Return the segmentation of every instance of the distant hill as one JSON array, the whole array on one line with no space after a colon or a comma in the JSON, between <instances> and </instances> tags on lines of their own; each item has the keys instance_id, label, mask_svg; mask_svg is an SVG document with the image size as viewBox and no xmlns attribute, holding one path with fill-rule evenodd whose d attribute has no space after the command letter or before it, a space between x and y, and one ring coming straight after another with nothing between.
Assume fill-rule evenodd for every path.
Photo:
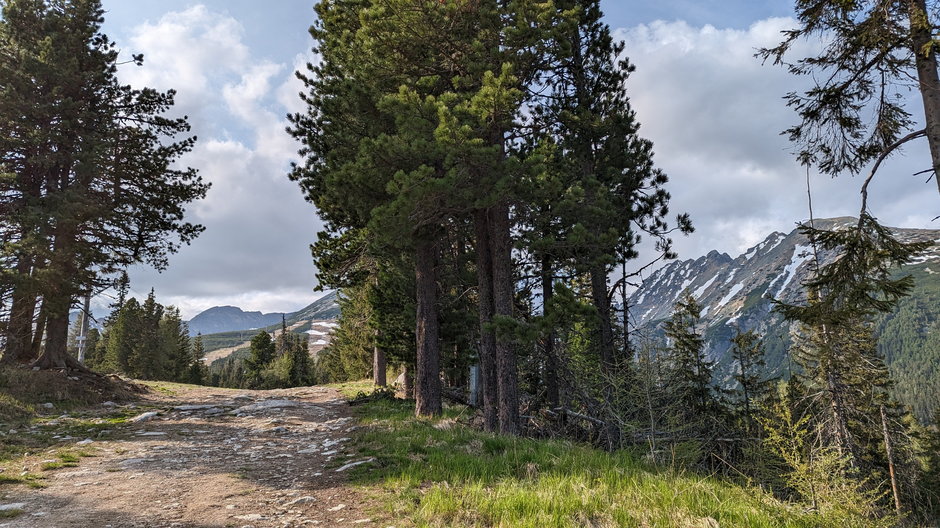
<instances>
[{"instance_id":1,"label":"distant hill","mask_svg":"<svg viewBox=\"0 0 940 528\"><path fill-rule=\"evenodd\" d=\"M332 332L336 325L335 321L339 318L340 312L336 292L331 292L302 309L285 315L284 319L289 332L308 335L310 354L315 355L329 344ZM207 363L212 363L230 356L241 357L246 356L251 338L262 329L275 335L280 332L282 320L280 314L268 314L278 316L273 324L206 334L202 336Z\"/></svg>"},{"instance_id":2,"label":"distant hill","mask_svg":"<svg viewBox=\"0 0 940 528\"><path fill-rule=\"evenodd\" d=\"M245 312L240 308L232 306L220 306L211 308L200 313L194 317L188 322L190 335L194 336L198 333L206 335L259 329L281 324L283 317L290 324L303 320L317 319L330 320L338 318L339 308L335 301L337 293L331 292L299 311L290 313L277 313Z\"/></svg>"},{"instance_id":3,"label":"distant hill","mask_svg":"<svg viewBox=\"0 0 940 528\"><path fill-rule=\"evenodd\" d=\"M792 328L772 308L771 297L793 303L806 300L802 284L811 274L813 256L809 241L795 229L788 234L773 232L763 241L737 257L713 251L700 258L673 262L653 273L629 299L631 321L640 329L637 334L651 335L655 340L662 340L661 322L670 316L676 301L687 291L702 305L703 330L709 358L717 363L716 382L724 386L732 386L734 368L729 354L730 340L735 330L756 330L764 336L768 368L775 374L785 375L792 366L787 355ZM897 396L912 407L921 420L927 420L933 409L940 407L940 247L935 246L916 261L898 273L914 275L916 286L911 296L902 300L895 312L877 318L875 328L879 336L879 348L884 355L895 379ZM903 241L940 241L940 230L892 228L896 236ZM853 217L816 220L816 226L830 229L850 226L858 221ZM820 253L821 265L831 262L836 256L832 253Z\"/></svg>"},{"instance_id":4,"label":"distant hill","mask_svg":"<svg viewBox=\"0 0 940 528\"><path fill-rule=\"evenodd\" d=\"M261 328L280 322L285 313L277 313L245 312L240 308L232 306L217 306L201 312L188 322L190 335L203 334L211 334L223 332Z\"/></svg>"}]
</instances>

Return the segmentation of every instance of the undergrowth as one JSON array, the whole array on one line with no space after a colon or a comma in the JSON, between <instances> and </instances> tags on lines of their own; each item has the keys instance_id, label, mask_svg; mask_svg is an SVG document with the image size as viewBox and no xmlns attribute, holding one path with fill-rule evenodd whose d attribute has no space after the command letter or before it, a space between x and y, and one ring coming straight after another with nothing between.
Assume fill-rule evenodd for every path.
<instances>
[{"instance_id":1,"label":"undergrowth","mask_svg":"<svg viewBox=\"0 0 940 528\"><path fill-rule=\"evenodd\" d=\"M650 466L627 452L608 453L566 441L520 439L485 433L457 423L456 418L466 411L462 408L449 408L439 420L415 419L413 403L378 397L354 408L362 425L356 443L362 455L375 457L375 464L358 466L351 471L355 483L385 489L384 500L394 517L413 519L418 526L483 526L552 528L557 527L749 527L841 527L846 525L777 500L760 490L744 488L729 482L684 471ZM865 527L867 521L861 520L854 526Z\"/></svg>"}]
</instances>

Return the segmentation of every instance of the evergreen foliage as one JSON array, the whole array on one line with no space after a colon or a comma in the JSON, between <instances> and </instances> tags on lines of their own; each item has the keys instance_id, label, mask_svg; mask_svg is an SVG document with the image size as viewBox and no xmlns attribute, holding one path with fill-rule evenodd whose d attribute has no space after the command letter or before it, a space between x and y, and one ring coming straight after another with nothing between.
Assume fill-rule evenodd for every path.
<instances>
[{"instance_id":1,"label":"evergreen foliage","mask_svg":"<svg viewBox=\"0 0 940 528\"><path fill-rule=\"evenodd\" d=\"M132 87L118 83L119 50L100 30L104 13L99 0L42 1L11 0L4 2L0 24L0 116L0 187L0 260L5 263L1 291L11 290L11 306L5 332L4 361L25 362L36 358L30 343L45 343L41 355L34 364L41 368L84 368L66 354L69 312L76 298L110 286L123 269L135 263L147 263L161 270L167 265L167 256L202 232L202 227L183 221L184 205L205 195L207 188L194 169L177 166L179 157L192 149L195 137L178 137L190 131L186 119L165 117L174 104L174 92ZM39 323L34 336L33 321L38 309ZM137 365L148 372L155 371L154 365ZM138 64L144 59L136 54L131 61Z\"/></svg>"}]
</instances>

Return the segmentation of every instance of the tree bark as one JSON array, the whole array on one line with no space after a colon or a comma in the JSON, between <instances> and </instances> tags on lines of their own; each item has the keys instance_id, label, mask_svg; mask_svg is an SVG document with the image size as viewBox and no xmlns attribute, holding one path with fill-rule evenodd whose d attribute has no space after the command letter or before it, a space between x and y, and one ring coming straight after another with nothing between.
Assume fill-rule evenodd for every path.
<instances>
[{"instance_id":1,"label":"tree bark","mask_svg":"<svg viewBox=\"0 0 940 528\"><path fill-rule=\"evenodd\" d=\"M914 54L920 93L921 93L925 117L925 126L934 174L934 179L940 192L940 76L938 76L936 52L931 46L932 42L931 26L925 0L910 0L909 14L912 31L911 38L912 50ZM926 48L930 49L927 53L923 52Z\"/></svg>"},{"instance_id":2,"label":"tree bark","mask_svg":"<svg viewBox=\"0 0 940 528\"><path fill-rule=\"evenodd\" d=\"M620 443L620 434L619 429L613 419L614 393L613 381L617 375L614 348L613 331L611 321L610 305L607 294L607 275L605 266L601 264L593 264L590 272L592 301L597 312L598 336L598 349L604 386L603 391L604 402L607 416L605 432L607 446L610 450L618 448Z\"/></svg>"},{"instance_id":3,"label":"tree bark","mask_svg":"<svg viewBox=\"0 0 940 528\"><path fill-rule=\"evenodd\" d=\"M402 377L403 379L403 385L402 389L406 399L414 399L415 394L414 387L414 375L409 364L406 363L403 367Z\"/></svg>"},{"instance_id":4,"label":"tree bark","mask_svg":"<svg viewBox=\"0 0 940 528\"><path fill-rule=\"evenodd\" d=\"M32 353L32 358L36 358L40 355L42 348L43 340L45 336L47 317L47 313L45 301L43 301L40 305L38 316L36 319L36 329L33 334L31 347Z\"/></svg>"},{"instance_id":5,"label":"tree bark","mask_svg":"<svg viewBox=\"0 0 940 528\"><path fill-rule=\"evenodd\" d=\"M442 413L440 370L439 323L437 304L436 257L436 247L432 240L419 236L416 245L415 261L416 279L416 298L417 302L416 325L417 354L416 361L416 416L436 416Z\"/></svg>"},{"instance_id":6,"label":"tree bark","mask_svg":"<svg viewBox=\"0 0 940 528\"><path fill-rule=\"evenodd\" d=\"M52 256L49 265L51 273L43 291L43 310L46 318L46 338L44 350L32 365L41 369L64 368L89 372L89 370L67 353L67 342L69 323L69 311L78 288L73 282L77 272L73 250L76 238L74 226L65 223L57 229Z\"/></svg>"},{"instance_id":7,"label":"tree bark","mask_svg":"<svg viewBox=\"0 0 940 528\"><path fill-rule=\"evenodd\" d=\"M512 270L509 207L505 202L491 208L490 213L491 242L493 266L493 295L494 317L512 318L513 297L514 289ZM516 358L511 336L496 334L496 363L498 383L499 421L499 431L504 434L517 435L520 431L520 423Z\"/></svg>"},{"instance_id":8,"label":"tree bark","mask_svg":"<svg viewBox=\"0 0 940 528\"><path fill-rule=\"evenodd\" d=\"M880 405L880 415L882 423L882 427L890 478L895 508L897 513L902 513L902 506L895 469L893 449L884 405Z\"/></svg>"},{"instance_id":9,"label":"tree bark","mask_svg":"<svg viewBox=\"0 0 940 528\"><path fill-rule=\"evenodd\" d=\"M374 345L373 356L373 373L374 385L378 387L385 387L387 384L386 374L387 366L385 352L377 343ZM379 335L379 331L376 329L376 339Z\"/></svg>"},{"instance_id":10,"label":"tree bark","mask_svg":"<svg viewBox=\"0 0 940 528\"><path fill-rule=\"evenodd\" d=\"M33 322L37 300L37 296L31 285L32 259L26 256L21 256L17 263L16 274L20 280L13 289L11 300L10 318L6 330L6 347L2 359L3 363L25 363L35 357L31 346Z\"/></svg>"},{"instance_id":11,"label":"tree bark","mask_svg":"<svg viewBox=\"0 0 940 528\"><path fill-rule=\"evenodd\" d=\"M479 304L478 308L480 325L479 370L485 431L494 432L498 430L498 387L496 367L495 336L491 326L494 311L493 300L493 263L491 249L488 209L480 209L475 212L474 221L476 240L476 258Z\"/></svg>"},{"instance_id":12,"label":"tree bark","mask_svg":"<svg viewBox=\"0 0 940 528\"><path fill-rule=\"evenodd\" d=\"M546 397L549 407L554 408L559 406L560 397L558 383L557 362L554 347L556 336L554 329L550 329L544 339L543 351L545 360L545 369ZM543 298L543 314L547 313L548 307L553 297L553 277L550 257L543 255L541 259L541 283Z\"/></svg>"}]
</instances>

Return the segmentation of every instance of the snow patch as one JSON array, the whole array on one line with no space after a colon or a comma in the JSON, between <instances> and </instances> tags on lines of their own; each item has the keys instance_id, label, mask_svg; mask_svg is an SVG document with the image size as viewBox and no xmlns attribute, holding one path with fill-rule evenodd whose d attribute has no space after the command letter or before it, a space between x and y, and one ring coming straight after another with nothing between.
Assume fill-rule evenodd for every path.
<instances>
[{"instance_id":1,"label":"snow patch","mask_svg":"<svg viewBox=\"0 0 940 528\"><path fill-rule=\"evenodd\" d=\"M768 287L768 293L777 282L783 279L782 284L775 295L779 295L784 291L795 275L796 271L806 262L813 258L810 246L795 245L793 256L781 275L778 276Z\"/></svg>"},{"instance_id":2,"label":"snow patch","mask_svg":"<svg viewBox=\"0 0 940 528\"><path fill-rule=\"evenodd\" d=\"M708 287L712 285L718 276L717 274L707 281L697 289L695 291L692 296L697 299L701 298L701 297Z\"/></svg>"},{"instance_id":3,"label":"snow patch","mask_svg":"<svg viewBox=\"0 0 940 528\"><path fill-rule=\"evenodd\" d=\"M723 285L725 285L731 282L735 276L737 271L738 271L738 268L734 268L731 272L728 277L723 283Z\"/></svg>"},{"instance_id":4,"label":"snow patch","mask_svg":"<svg viewBox=\"0 0 940 528\"><path fill-rule=\"evenodd\" d=\"M724 298L720 300L716 306L716 310L721 308L743 289L744 286L743 283L738 283L733 286L729 292Z\"/></svg>"}]
</instances>

